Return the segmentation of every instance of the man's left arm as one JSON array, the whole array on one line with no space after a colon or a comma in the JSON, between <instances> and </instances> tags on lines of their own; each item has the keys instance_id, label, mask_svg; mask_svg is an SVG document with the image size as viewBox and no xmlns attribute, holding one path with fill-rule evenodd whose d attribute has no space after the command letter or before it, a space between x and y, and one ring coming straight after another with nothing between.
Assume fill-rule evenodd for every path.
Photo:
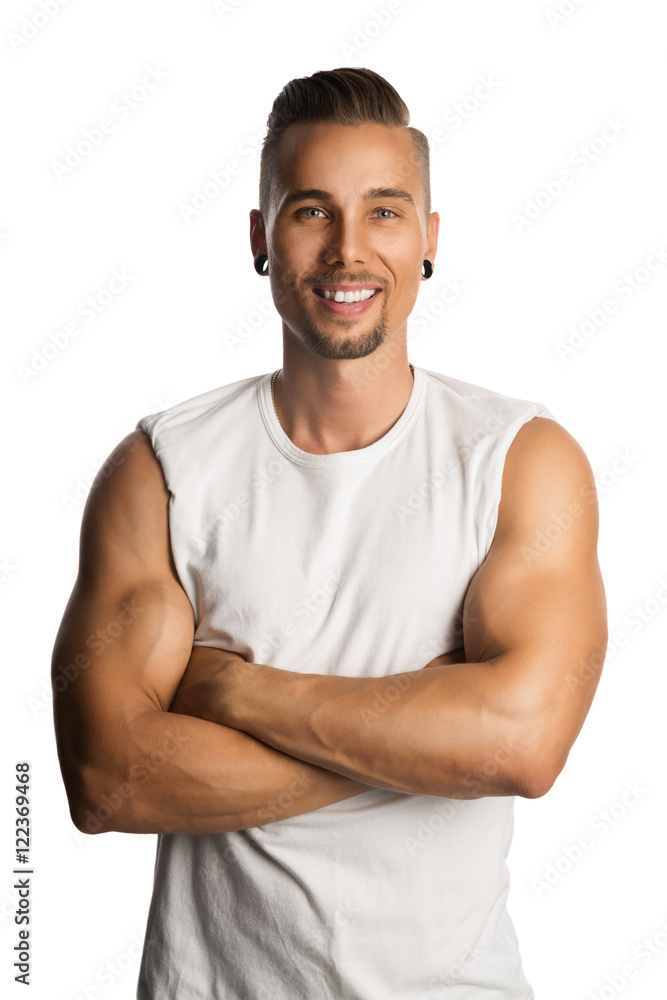
<instances>
[{"instance_id":1,"label":"man's left arm","mask_svg":"<svg viewBox=\"0 0 667 1000\"><path fill-rule=\"evenodd\" d=\"M283 752L373 786L402 792L470 799L490 795L540 796L547 792L562 769L590 708L607 644L607 619L604 589L597 557L598 511L593 473L582 448L562 426L548 418L535 418L523 425L506 453L496 531L487 556L470 583L463 608L465 663L452 663L438 657L425 668L374 678L305 674L241 660L226 663L207 693L204 717L244 731Z\"/></svg>"}]
</instances>

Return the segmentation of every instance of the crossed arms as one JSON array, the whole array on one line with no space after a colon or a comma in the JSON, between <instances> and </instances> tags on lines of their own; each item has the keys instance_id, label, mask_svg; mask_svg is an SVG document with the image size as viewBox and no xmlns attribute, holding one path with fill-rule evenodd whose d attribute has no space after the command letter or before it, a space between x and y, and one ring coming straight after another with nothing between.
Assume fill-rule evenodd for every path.
<instances>
[{"instance_id":1,"label":"crossed arms","mask_svg":"<svg viewBox=\"0 0 667 1000\"><path fill-rule=\"evenodd\" d=\"M52 665L57 746L73 822L83 831L168 832L209 833L243 829L306 812L378 787L405 793L467 798L495 795L541 796L550 788L563 767L592 703L607 642L605 595L597 558L598 513L594 482L588 461L578 443L555 421L537 417L521 427L506 456L496 531L489 553L470 584L463 608L464 646L404 672L371 679L304 673L247 663L234 652L194 646L194 613L176 574L169 545L168 492L147 436L136 430L115 449L112 474L94 482L83 517L78 576L55 643ZM62 664L81 664L63 688Z\"/></svg>"}]
</instances>

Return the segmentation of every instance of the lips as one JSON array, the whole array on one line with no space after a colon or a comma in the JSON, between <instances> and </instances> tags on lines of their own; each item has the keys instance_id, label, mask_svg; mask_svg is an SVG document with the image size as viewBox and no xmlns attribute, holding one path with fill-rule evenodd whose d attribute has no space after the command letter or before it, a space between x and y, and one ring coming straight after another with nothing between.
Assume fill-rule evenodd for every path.
<instances>
[{"instance_id":1,"label":"lips","mask_svg":"<svg viewBox=\"0 0 667 1000\"><path fill-rule=\"evenodd\" d=\"M371 309L382 293L382 289L374 285L338 285L318 285L313 291L319 306L325 309L331 314L339 316L357 316Z\"/></svg>"},{"instance_id":2,"label":"lips","mask_svg":"<svg viewBox=\"0 0 667 1000\"><path fill-rule=\"evenodd\" d=\"M330 284L322 284L314 286L314 290L348 291L375 290L380 290L381 286L376 285L373 283L364 284L358 283L334 283Z\"/></svg>"},{"instance_id":3,"label":"lips","mask_svg":"<svg viewBox=\"0 0 667 1000\"><path fill-rule=\"evenodd\" d=\"M378 289L364 289L352 291L343 291L342 289L330 290L325 289L323 290L315 290L315 294L328 300L349 303L368 300L377 294Z\"/></svg>"}]
</instances>

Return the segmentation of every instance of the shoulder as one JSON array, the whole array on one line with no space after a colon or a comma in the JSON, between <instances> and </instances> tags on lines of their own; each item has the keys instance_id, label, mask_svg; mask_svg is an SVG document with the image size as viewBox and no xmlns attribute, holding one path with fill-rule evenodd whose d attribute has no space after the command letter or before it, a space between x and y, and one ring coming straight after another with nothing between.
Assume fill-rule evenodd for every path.
<instances>
[{"instance_id":1,"label":"shoulder","mask_svg":"<svg viewBox=\"0 0 667 1000\"><path fill-rule=\"evenodd\" d=\"M554 419L535 416L520 427L512 441L505 457L495 542L506 536L521 536L529 546L531 539L541 538L554 542L567 534L572 545L586 542L595 544L597 540L598 520L597 494L592 468L583 448L571 434ZM568 546L564 544L555 549L565 550Z\"/></svg>"},{"instance_id":2,"label":"shoulder","mask_svg":"<svg viewBox=\"0 0 667 1000\"><path fill-rule=\"evenodd\" d=\"M87 498L82 518L79 574L84 578L98 577L103 568L135 565L139 567L168 567L168 506L169 496L161 467L154 453L149 437L141 430L133 430L115 447L98 471Z\"/></svg>"},{"instance_id":3,"label":"shoulder","mask_svg":"<svg viewBox=\"0 0 667 1000\"><path fill-rule=\"evenodd\" d=\"M546 482L555 489L560 482L566 487L579 478L587 480L592 475L591 466L583 448L571 434L556 420L536 415L524 423L518 430L507 452L503 479L509 490L512 485L520 482L524 489L540 489Z\"/></svg>"},{"instance_id":4,"label":"shoulder","mask_svg":"<svg viewBox=\"0 0 667 1000\"><path fill-rule=\"evenodd\" d=\"M137 428L125 436L111 452L99 469L91 487L89 498L94 501L101 500L108 504L122 496L125 502L138 495L145 500L148 493L163 495L166 489L160 464L157 459L149 435L142 429Z\"/></svg>"},{"instance_id":5,"label":"shoulder","mask_svg":"<svg viewBox=\"0 0 667 1000\"><path fill-rule=\"evenodd\" d=\"M264 373L213 388L197 395L186 399L163 410L143 416L137 423L137 428L147 433L156 449L170 442L199 431L206 427L215 425L220 417L234 419L237 415L238 408L252 403L259 383L268 376Z\"/></svg>"},{"instance_id":6,"label":"shoulder","mask_svg":"<svg viewBox=\"0 0 667 1000\"><path fill-rule=\"evenodd\" d=\"M553 421L553 414L539 401L516 397L482 386L424 369L424 374L428 385L433 419L444 419L451 431L469 443L470 452L480 446L479 457L485 467L489 468L490 452L494 453L492 461L495 468L500 448L504 454L520 426L533 417L539 416Z\"/></svg>"}]
</instances>

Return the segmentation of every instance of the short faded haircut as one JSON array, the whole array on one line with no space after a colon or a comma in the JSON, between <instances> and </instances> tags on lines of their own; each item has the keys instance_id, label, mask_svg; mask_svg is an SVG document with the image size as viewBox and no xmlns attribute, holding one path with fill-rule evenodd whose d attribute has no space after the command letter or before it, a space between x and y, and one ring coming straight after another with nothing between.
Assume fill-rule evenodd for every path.
<instances>
[{"instance_id":1,"label":"short faded haircut","mask_svg":"<svg viewBox=\"0 0 667 1000\"><path fill-rule=\"evenodd\" d=\"M272 182L277 170L281 139L286 127L295 122L323 123L352 126L370 122L392 127L407 127L412 138L418 167L421 173L426 220L431 213L429 142L424 133L409 125L410 117L409 109L393 86L379 74L367 68L347 67L317 72L308 77L296 78L288 82L275 100L267 121L267 132L261 149L259 190L260 210L266 221L270 204Z\"/></svg>"}]
</instances>

